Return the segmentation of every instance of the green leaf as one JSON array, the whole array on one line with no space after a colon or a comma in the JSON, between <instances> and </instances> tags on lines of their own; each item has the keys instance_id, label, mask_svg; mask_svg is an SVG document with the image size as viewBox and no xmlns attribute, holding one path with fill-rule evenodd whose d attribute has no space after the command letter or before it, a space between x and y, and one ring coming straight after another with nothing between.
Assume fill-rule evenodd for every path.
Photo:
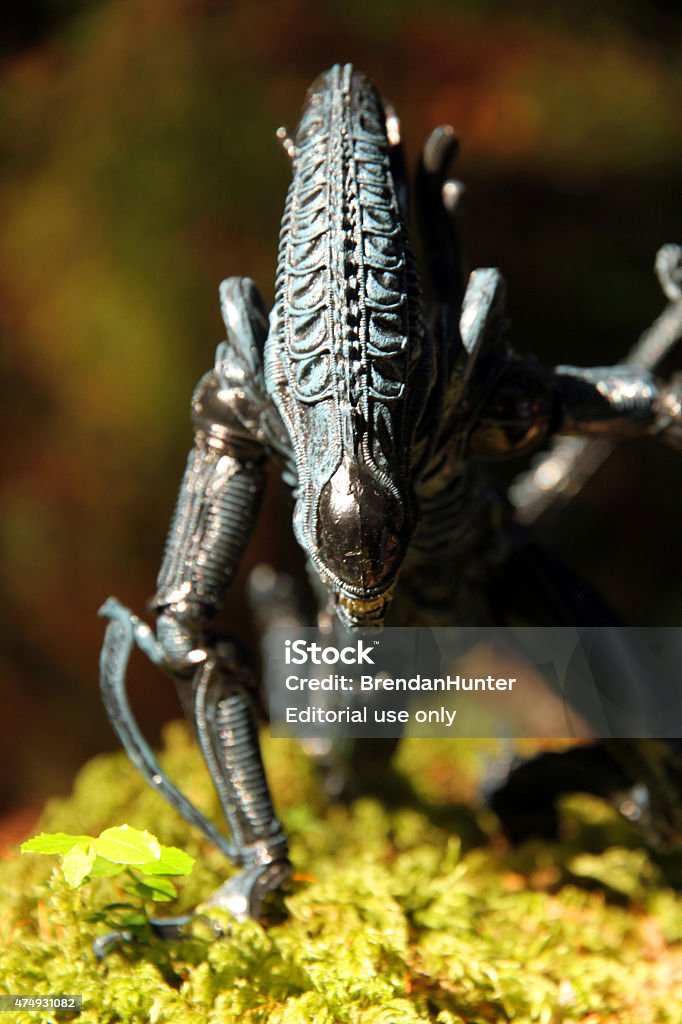
<instances>
[{"instance_id":1,"label":"green leaf","mask_svg":"<svg viewBox=\"0 0 682 1024\"><path fill-rule=\"evenodd\" d=\"M75 846L66 852L62 857L62 866L67 883L73 887L78 887L88 875L96 856L95 851L91 843Z\"/></svg>"},{"instance_id":2,"label":"green leaf","mask_svg":"<svg viewBox=\"0 0 682 1024\"><path fill-rule=\"evenodd\" d=\"M20 848L22 853L30 852L44 854L65 854L75 846L84 844L92 841L92 837L84 835L71 835L63 833L42 833L22 843Z\"/></svg>"},{"instance_id":3,"label":"green leaf","mask_svg":"<svg viewBox=\"0 0 682 1024\"><path fill-rule=\"evenodd\" d=\"M165 846L161 846L159 859L136 865L137 870L146 875L188 875L191 871L195 862L194 858L178 848Z\"/></svg>"},{"instance_id":4,"label":"green leaf","mask_svg":"<svg viewBox=\"0 0 682 1024\"><path fill-rule=\"evenodd\" d=\"M114 862L100 856L96 856L95 860L89 873L91 878L96 877L112 877L121 873L126 870L126 865Z\"/></svg>"},{"instance_id":5,"label":"green leaf","mask_svg":"<svg viewBox=\"0 0 682 1024\"><path fill-rule=\"evenodd\" d=\"M136 880L134 887L127 887L127 891L133 891L144 899L151 899L155 901L168 901L177 897L177 891L174 885L169 879L161 877L151 877L144 880Z\"/></svg>"},{"instance_id":6,"label":"green leaf","mask_svg":"<svg viewBox=\"0 0 682 1024\"><path fill-rule=\"evenodd\" d=\"M123 825L104 830L98 838L94 840L94 845L97 855L119 864L137 865L155 861L159 859L161 854L161 847L157 839L147 831L140 831L128 825Z\"/></svg>"}]
</instances>

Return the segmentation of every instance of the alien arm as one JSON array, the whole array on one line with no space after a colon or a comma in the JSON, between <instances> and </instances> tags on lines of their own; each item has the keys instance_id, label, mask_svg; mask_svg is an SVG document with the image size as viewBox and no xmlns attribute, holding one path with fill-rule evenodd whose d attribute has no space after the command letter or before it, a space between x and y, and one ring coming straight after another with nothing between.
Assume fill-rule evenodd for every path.
<instances>
[{"instance_id":1,"label":"alien arm","mask_svg":"<svg viewBox=\"0 0 682 1024\"><path fill-rule=\"evenodd\" d=\"M569 366L560 366L555 369L553 378L556 395L557 418L556 433L618 440L649 435L657 436L674 446L682 441L682 378L677 377L668 382L659 381L650 372L625 364L612 367L582 369Z\"/></svg>"},{"instance_id":2,"label":"alien arm","mask_svg":"<svg viewBox=\"0 0 682 1024\"><path fill-rule=\"evenodd\" d=\"M476 271L471 276L463 304L460 327L465 349L476 356L470 375L470 387L479 414L470 437L473 452L492 459L536 449L550 434L568 435L614 443L622 439L654 434L673 446L682 447L682 375L678 374L665 383L653 375L682 337L682 246L667 243L656 253L655 270L669 304L618 366L585 369L571 366L558 366L552 372L544 370L532 357L516 355L503 343L504 283L498 271L491 269Z\"/></svg>"},{"instance_id":3,"label":"alien arm","mask_svg":"<svg viewBox=\"0 0 682 1024\"><path fill-rule=\"evenodd\" d=\"M204 631L221 608L249 539L259 511L265 480L265 452L260 444L248 436L235 411L239 392L220 380L216 370L211 370L199 383L192 401L195 442L189 457L168 537L153 604L159 613L157 632L169 659L180 674L193 672L195 666L187 659L191 651L201 644Z\"/></svg>"},{"instance_id":4,"label":"alien arm","mask_svg":"<svg viewBox=\"0 0 682 1024\"><path fill-rule=\"evenodd\" d=\"M221 285L221 301L229 339L217 349L215 368L203 377L194 393L192 404L195 437L173 517L153 603L158 612L157 637L165 653L167 666L177 681L183 707L194 728L232 833L235 861L243 867L210 898L209 903L228 909L235 917L259 916L262 899L290 874L286 837L273 809L260 751L254 694L255 679L233 638L208 631L212 620L221 607L247 545L258 514L265 483L265 463L270 449L263 402L261 354L268 323L256 289L248 279L232 278Z\"/></svg>"},{"instance_id":5,"label":"alien arm","mask_svg":"<svg viewBox=\"0 0 682 1024\"><path fill-rule=\"evenodd\" d=\"M674 378L669 382L661 382L645 369L624 364L611 367L584 368L561 366L547 372L531 357L512 356L482 404L480 414L470 435L471 451L484 458L503 458L535 450L551 435L567 435L616 441L643 436L657 436L669 444L679 446L682 442L682 378Z\"/></svg>"},{"instance_id":6,"label":"alien arm","mask_svg":"<svg viewBox=\"0 0 682 1024\"><path fill-rule=\"evenodd\" d=\"M204 632L224 602L256 521L264 489L267 446L262 420L261 371L260 356L267 332L267 318L255 286L247 278L230 278L221 284L221 305L228 338L217 350L215 365L200 381L191 400L195 439L181 486L152 603L159 614L157 634L176 673L189 675L195 666L186 662L191 651L202 643Z\"/></svg>"}]
</instances>

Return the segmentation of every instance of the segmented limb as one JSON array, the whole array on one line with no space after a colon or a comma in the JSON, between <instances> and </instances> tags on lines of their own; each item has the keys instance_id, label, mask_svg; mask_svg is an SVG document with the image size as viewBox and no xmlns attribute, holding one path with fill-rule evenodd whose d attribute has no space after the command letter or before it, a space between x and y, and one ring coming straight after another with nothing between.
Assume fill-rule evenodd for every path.
<instances>
[{"instance_id":1,"label":"segmented limb","mask_svg":"<svg viewBox=\"0 0 682 1024\"><path fill-rule=\"evenodd\" d=\"M229 910L235 918L260 917L263 899L291 876L286 837L274 813L261 758L253 696L253 681L235 646L228 639L213 637L208 648L188 651L188 662L203 662L195 674L192 686L192 722L232 834L231 843L206 819L165 774L140 731L125 695L125 673L129 655L135 641L158 664L172 671L178 664L168 662L166 651L146 625L111 598L101 611L110 620L102 653L101 685L105 708L128 755L146 779L190 824L198 828L242 870L217 890L205 904ZM151 921L152 928L160 937L176 938L193 915ZM113 933L96 942L95 953L101 957L127 937Z\"/></svg>"},{"instance_id":2,"label":"segmented limb","mask_svg":"<svg viewBox=\"0 0 682 1024\"><path fill-rule=\"evenodd\" d=\"M268 322L252 282L234 277L221 285L221 303L229 339L218 348L215 368L202 379L192 399L195 441L183 479L153 602L158 612L156 638L137 632L149 655L172 675L182 694L183 705L194 728L232 834L231 844L201 824L199 812L186 814L189 802L165 777L142 740L120 684L108 706L119 735L134 752L148 780L187 818L200 826L242 870L217 891L208 903L228 909L236 917L259 916L263 898L290 874L286 841L273 809L261 759L251 676L231 641L210 631L211 622L224 600L249 539L258 514L264 483L264 466L270 437L261 401L259 369ZM159 934L174 936L181 921L154 922ZM120 629L120 620L109 627Z\"/></svg>"},{"instance_id":3,"label":"segmented limb","mask_svg":"<svg viewBox=\"0 0 682 1024\"><path fill-rule=\"evenodd\" d=\"M560 437L553 441L548 451L537 458L529 470L518 477L509 489L509 497L516 509L518 520L529 525L547 512L556 512L577 494L612 452L619 442L610 438ZM637 367L643 372L656 370L673 350L682 336L682 247L668 243L659 250L656 257L655 268L660 284L669 304L653 324L641 337L624 361L627 367ZM677 447L682 446L682 381L678 377L662 388L658 419L658 431L666 442Z\"/></svg>"},{"instance_id":4,"label":"segmented limb","mask_svg":"<svg viewBox=\"0 0 682 1024\"><path fill-rule=\"evenodd\" d=\"M210 657L196 675L194 685L194 718L202 751L217 790L223 811L229 824L235 849L235 861L241 868L240 872L221 886L207 901L207 905L226 909L237 919L260 918L263 899L291 876L287 839L274 811L262 763L250 674L242 664L235 648L225 642L213 645L220 658Z\"/></svg>"},{"instance_id":5,"label":"segmented limb","mask_svg":"<svg viewBox=\"0 0 682 1024\"><path fill-rule=\"evenodd\" d=\"M134 644L138 645L156 665L165 666L165 651L148 626L115 599L109 597L98 613L109 620L100 659L100 683L104 706L111 722L127 754L149 784L166 799L189 824L196 827L230 859L235 857L236 850L167 777L139 728L128 702L125 687L127 663Z\"/></svg>"},{"instance_id":6,"label":"segmented limb","mask_svg":"<svg viewBox=\"0 0 682 1024\"><path fill-rule=\"evenodd\" d=\"M228 640L213 637L209 649L195 648L188 653L188 662L201 663L192 684L190 721L198 737L232 834L231 844L168 778L143 736L128 703L125 688L126 665L134 642L157 664L172 671L178 664L168 662L166 651L147 626L114 599L109 599L100 612L110 620L101 657L101 687L105 708L126 752L149 784L167 800L175 810L242 869L210 897L206 904L229 910L235 918L260 917L263 898L290 876L286 838L274 813L262 764L252 697L253 683L235 647ZM168 939L178 938L191 916L159 919L150 921L155 934ZM96 941L94 950L99 959L127 938L125 933L112 933Z\"/></svg>"},{"instance_id":7,"label":"segmented limb","mask_svg":"<svg viewBox=\"0 0 682 1024\"><path fill-rule=\"evenodd\" d=\"M266 326L261 306L256 305L251 284L233 278L221 287L223 313L228 331L228 342L218 350L216 368L200 382L192 402L197 441L187 467L166 549L154 603L160 612L156 633L180 679L197 648L208 650L208 657L193 677L193 722L233 838L240 873L224 885L208 902L227 908L237 917L259 916L262 899L289 875L286 838L274 813L261 759L251 679L233 644L207 633L208 624L223 602L256 520L264 484L264 439L258 389L259 354L262 350Z\"/></svg>"}]
</instances>

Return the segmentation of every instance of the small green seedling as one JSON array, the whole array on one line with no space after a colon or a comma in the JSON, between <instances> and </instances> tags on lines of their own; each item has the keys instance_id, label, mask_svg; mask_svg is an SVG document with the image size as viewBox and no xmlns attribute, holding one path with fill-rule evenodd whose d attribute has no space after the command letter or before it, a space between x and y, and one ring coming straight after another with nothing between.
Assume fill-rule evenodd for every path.
<instances>
[{"instance_id":1,"label":"small green seedling","mask_svg":"<svg viewBox=\"0 0 682 1024\"><path fill-rule=\"evenodd\" d=\"M177 889L167 876L184 876L190 873L194 864L194 858L177 848L161 845L156 837L126 824L105 829L97 836L41 833L21 844L21 853L35 853L60 856L65 881L75 889L96 877L111 877L123 874L127 875L126 893L137 898L136 903L116 903L107 905L102 911L89 915L91 920L103 920L120 927L138 932L140 938L148 929L149 921L144 906L145 901L170 901L177 896Z\"/></svg>"}]
</instances>

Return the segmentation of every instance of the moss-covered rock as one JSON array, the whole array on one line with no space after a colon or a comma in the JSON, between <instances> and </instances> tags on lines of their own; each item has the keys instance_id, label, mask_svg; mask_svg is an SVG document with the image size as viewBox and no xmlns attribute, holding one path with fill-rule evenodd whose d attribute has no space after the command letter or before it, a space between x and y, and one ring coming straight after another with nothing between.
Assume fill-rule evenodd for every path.
<instances>
[{"instance_id":1,"label":"moss-covered rock","mask_svg":"<svg viewBox=\"0 0 682 1024\"><path fill-rule=\"evenodd\" d=\"M227 922L225 940L213 941L199 919L192 936L173 945L159 941L122 948L98 963L92 952L92 940L106 928L87 919L92 912L121 897L117 879L99 879L80 890L71 890L47 858L13 855L0 868L0 991L7 993L62 993L83 995L82 1024L117 1022L212 1024L493 1024L510 1021L549 1024L679 1024L682 1019L682 900L668 885L681 865L646 849L639 834L599 800L572 797L564 806L564 838L560 844L534 843L512 852L496 835L490 815L475 807L476 780L491 744L416 740L404 743L395 766L405 780L403 795L387 806L375 798L363 798L347 807L323 802L309 762L293 742L264 738L266 759L277 805L291 835L292 855L298 879L286 900L287 917L268 927ZM183 881L176 911L198 904L221 882L228 870L221 856L185 825L139 777L123 755L98 757L83 769L70 799L50 803L39 826L44 830L91 833L122 822L153 831L165 844L181 846L200 860L191 877ZM216 801L199 757L182 727L167 730L164 760L168 770L206 813L217 815ZM12 1021L51 1020L50 1015L15 1013Z\"/></svg>"}]
</instances>

